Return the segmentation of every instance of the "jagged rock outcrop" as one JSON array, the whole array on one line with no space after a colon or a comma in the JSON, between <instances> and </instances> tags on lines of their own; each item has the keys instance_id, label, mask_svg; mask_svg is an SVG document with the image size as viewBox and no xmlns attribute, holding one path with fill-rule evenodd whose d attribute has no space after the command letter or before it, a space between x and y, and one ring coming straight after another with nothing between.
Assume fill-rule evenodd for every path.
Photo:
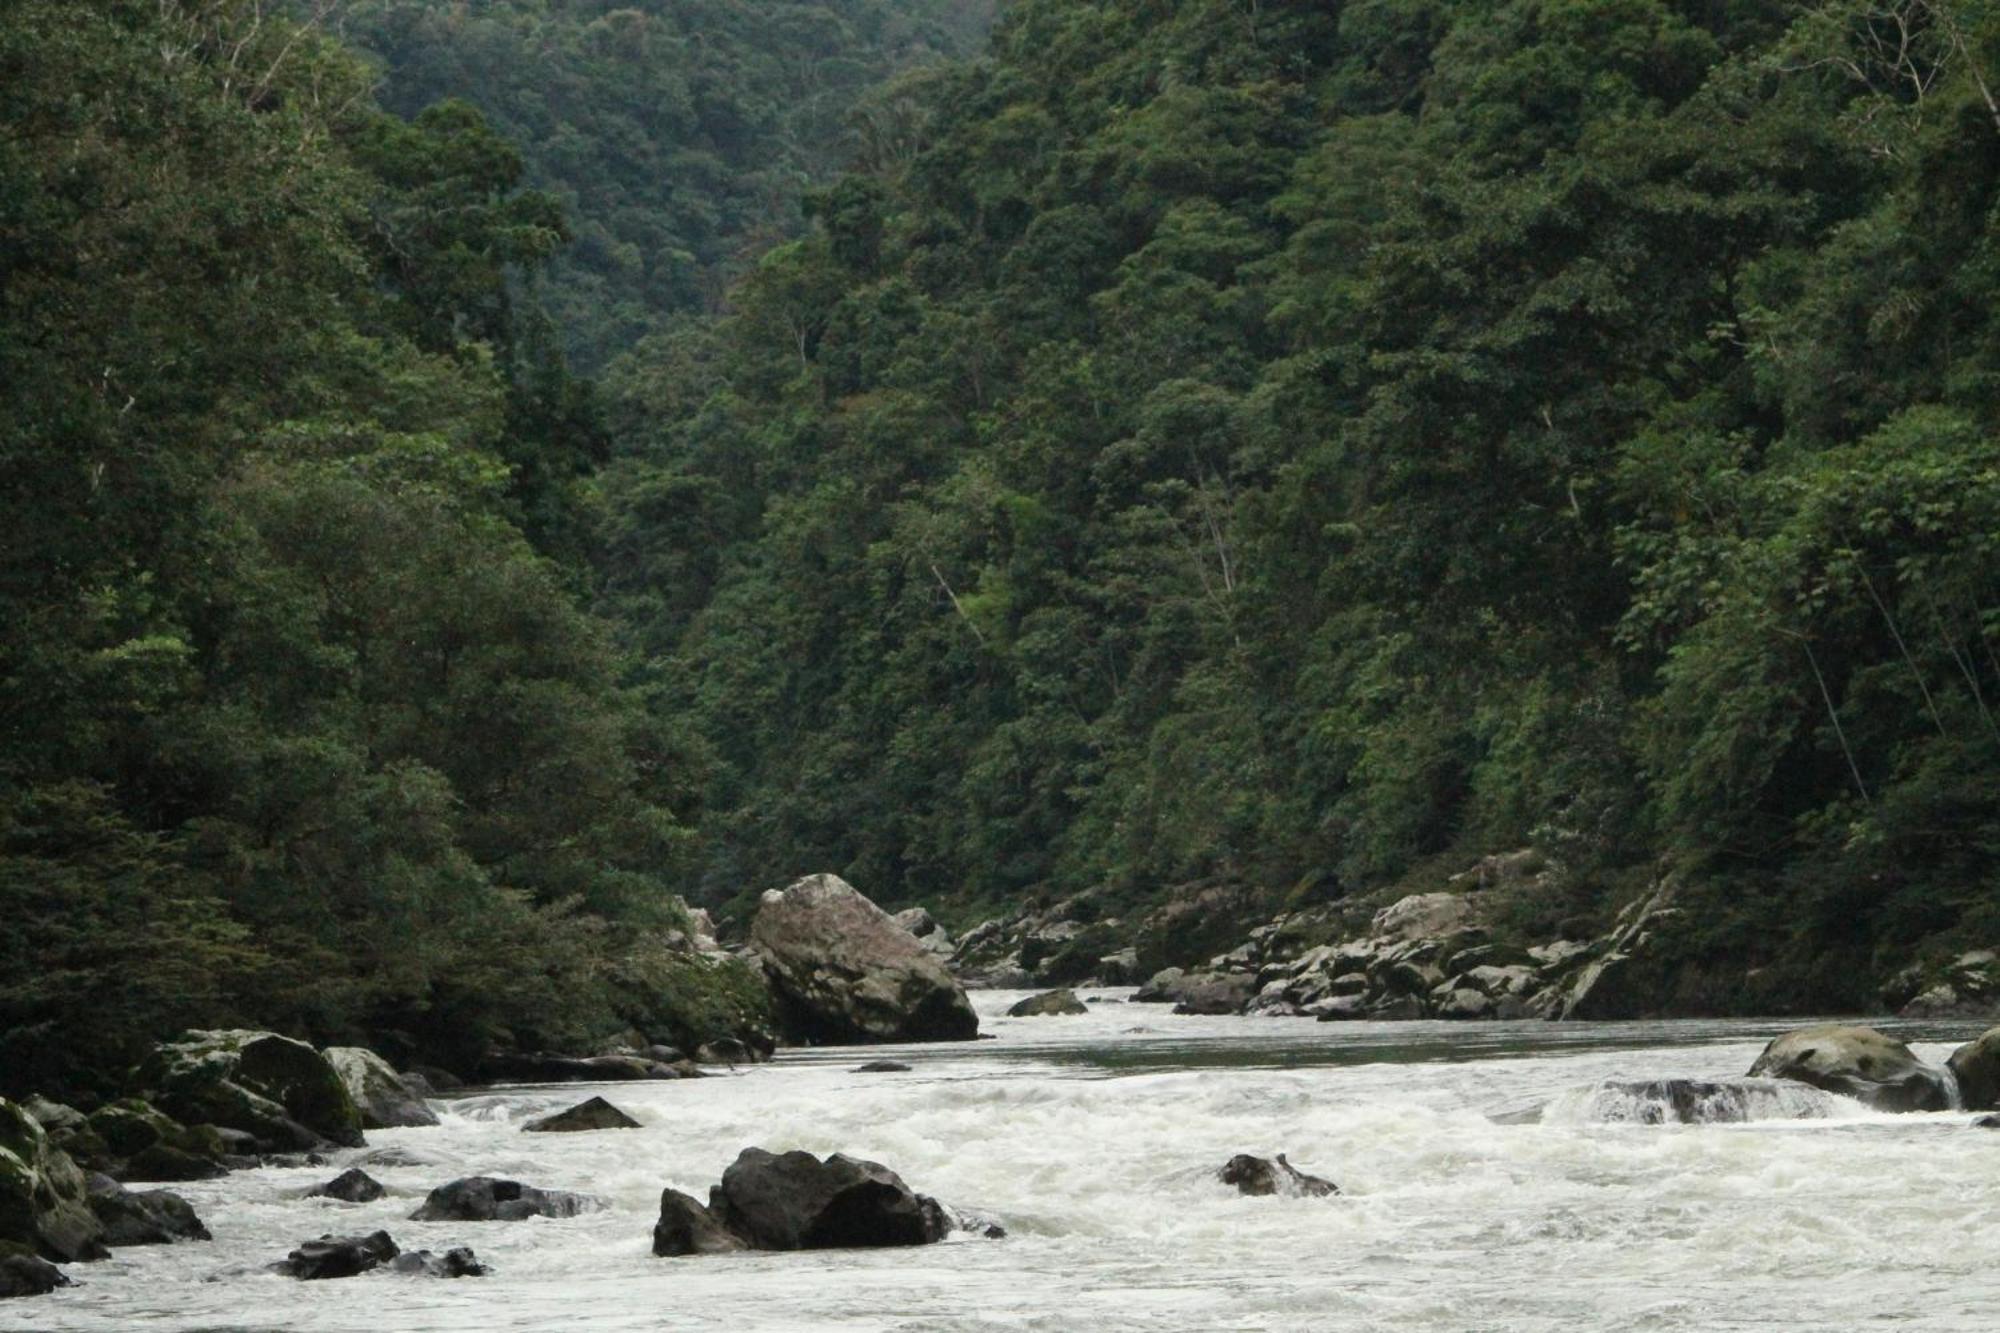
<instances>
[{"instance_id":1,"label":"jagged rock outcrop","mask_svg":"<svg viewBox=\"0 0 2000 1333\"><path fill-rule=\"evenodd\" d=\"M918 906L895 913L891 919L911 935L921 947L943 962L948 962L957 950L957 944L925 908Z\"/></svg>"},{"instance_id":2,"label":"jagged rock outcrop","mask_svg":"<svg viewBox=\"0 0 2000 1333\"><path fill-rule=\"evenodd\" d=\"M419 1208L410 1215L412 1221L515 1221L533 1217L568 1218L603 1207L601 1200L582 1194L541 1189L514 1181L481 1176L461 1179L433 1189Z\"/></svg>"},{"instance_id":3,"label":"jagged rock outcrop","mask_svg":"<svg viewBox=\"0 0 2000 1333\"><path fill-rule=\"evenodd\" d=\"M822 1044L965 1040L977 1036L977 1018L958 981L887 914L840 878L822 873L764 894L750 932L777 1000L781 1023L793 1039Z\"/></svg>"},{"instance_id":4,"label":"jagged rock outcrop","mask_svg":"<svg viewBox=\"0 0 2000 1333\"><path fill-rule=\"evenodd\" d=\"M640 1123L599 1095L559 1112L528 1122L523 1128L524 1132L555 1133L640 1128Z\"/></svg>"},{"instance_id":5,"label":"jagged rock outcrop","mask_svg":"<svg viewBox=\"0 0 2000 1333\"><path fill-rule=\"evenodd\" d=\"M1273 1160L1240 1153L1232 1158L1216 1173L1222 1183L1232 1185L1242 1194L1253 1196L1316 1197L1336 1195L1340 1192L1333 1182L1300 1171L1290 1164L1285 1154L1280 1153Z\"/></svg>"},{"instance_id":6,"label":"jagged rock outcrop","mask_svg":"<svg viewBox=\"0 0 2000 1333\"><path fill-rule=\"evenodd\" d=\"M2000 955L1988 948L1964 952L1948 961L1927 966L1913 966L1894 977L1884 989L1884 998L1902 1017L1935 1019L2000 1017Z\"/></svg>"},{"instance_id":7,"label":"jagged rock outcrop","mask_svg":"<svg viewBox=\"0 0 2000 1333\"><path fill-rule=\"evenodd\" d=\"M104 1258L103 1225L89 1206L85 1175L72 1159L52 1143L40 1123L18 1104L0 1098L0 1243L23 1247L51 1261L66 1262Z\"/></svg>"},{"instance_id":8,"label":"jagged rock outcrop","mask_svg":"<svg viewBox=\"0 0 2000 1333\"><path fill-rule=\"evenodd\" d=\"M1788 1078L1861 1101L1875 1109L1896 1112L1950 1110L1955 1104L1953 1082L1946 1073L1922 1063L1903 1043L1865 1026L1824 1025L1791 1032L1772 1040L1748 1071L1751 1077Z\"/></svg>"},{"instance_id":9,"label":"jagged rock outcrop","mask_svg":"<svg viewBox=\"0 0 2000 1333\"><path fill-rule=\"evenodd\" d=\"M360 1113L333 1065L310 1045L274 1033L251 1030L191 1031L157 1048L140 1072L140 1081L154 1104L185 1124L210 1124L243 1131L255 1137L261 1151L315 1148L327 1143L356 1148L364 1144Z\"/></svg>"},{"instance_id":10,"label":"jagged rock outcrop","mask_svg":"<svg viewBox=\"0 0 2000 1333\"><path fill-rule=\"evenodd\" d=\"M1007 1012L1010 1017L1074 1016L1089 1013L1087 1008L1078 998L1072 989L1057 989L1022 999L1010 1007Z\"/></svg>"},{"instance_id":11,"label":"jagged rock outcrop","mask_svg":"<svg viewBox=\"0 0 2000 1333\"><path fill-rule=\"evenodd\" d=\"M359 1112L364 1129L435 1126L439 1121L418 1091L378 1054L363 1047L329 1047L323 1054L340 1079Z\"/></svg>"},{"instance_id":12,"label":"jagged rock outcrop","mask_svg":"<svg viewBox=\"0 0 2000 1333\"><path fill-rule=\"evenodd\" d=\"M141 1098L122 1098L99 1107L79 1126L68 1122L51 1137L85 1167L119 1178L175 1182L208 1179L224 1174L233 1148L256 1150L254 1141L234 1142L214 1125L184 1125Z\"/></svg>"},{"instance_id":13,"label":"jagged rock outcrop","mask_svg":"<svg viewBox=\"0 0 2000 1333\"><path fill-rule=\"evenodd\" d=\"M653 1255L660 1257L674 1257L697 1254L714 1254L746 1249L748 1242L728 1229L708 1208L687 1194L667 1187L662 1193L660 1215L653 1232Z\"/></svg>"}]
</instances>

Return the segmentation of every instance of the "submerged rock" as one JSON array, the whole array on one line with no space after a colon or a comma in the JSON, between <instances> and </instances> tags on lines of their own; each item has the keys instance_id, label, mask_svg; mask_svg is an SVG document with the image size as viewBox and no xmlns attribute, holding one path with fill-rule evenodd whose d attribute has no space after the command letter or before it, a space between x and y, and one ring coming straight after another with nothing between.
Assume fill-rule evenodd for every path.
<instances>
[{"instance_id":1,"label":"submerged rock","mask_svg":"<svg viewBox=\"0 0 2000 1333\"><path fill-rule=\"evenodd\" d=\"M821 873L763 895L752 928L752 942L761 957L786 1027L796 1039L829 1044L973 1039L977 1034L977 1018L962 988L939 961L883 911L839 877Z\"/></svg>"},{"instance_id":2,"label":"submerged rock","mask_svg":"<svg viewBox=\"0 0 2000 1333\"><path fill-rule=\"evenodd\" d=\"M386 1196L386 1188L358 1167L348 1169L332 1179L306 1192L305 1197L323 1197L351 1203L373 1202Z\"/></svg>"},{"instance_id":3,"label":"submerged rock","mask_svg":"<svg viewBox=\"0 0 2000 1333\"><path fill-rule=\"evenodd\" d=\"M319 1239L303 1243L282 1261L271 1266L273 1271L302 1280L325 1280L352 1277L372 1270L395 1259L401 1251L386 1231L378 1231L365 1236L345 1236L322 1235Z\"/></svg>"},{"instance_id":4,"label":"submerged rock","mask_svg":"<svg viewBox=\"0 0 2000 1333\"><path fill-rule=\"evenodd\" d=\"M1833 1094L1808 1084L1778 1079L1699 1080L1663 1079L1646 1081L1609 1081L1572 1091L1552 1100L1537 1118L1549 1123L1594 1124L1717 1124L1772 1120L1825 1118L1835 1112Z\"/></svg>"},{"instance_id":5,"label":"submerged rock","mask_svg":"<svg viewBox=\"0 0 2000 1333\"><path fill-rule=\"evenodd\" d=\"M710 1210L722 1225L755 1248L774 1250L908 1246L938 1242L950 1229L950 1218L935 1200L914 1193L895 1173L880 1164L836 1154L823 1160L801 1150L776 1155L756 1147L743 1150L711 1193Z\"/></svg>"},{"instance_id":6,"label":"submerged rock","mask_svg":"<svg viewBox=\"0 0 2000 1333\"><path fill-rule=\"evenodd\" d=\"M85 1175L68 1155L53 1145L43 1127L18 1104L0 1098L0 1241L32 1250L48 1260L63 1262L104 1258L103 1225L89 1206Z\"/></svg>"},{"instance_id":7,"label":"submerged rock","mask_svg":"<svg viewBox=\"0 0 2000 1333\"><path fill-rule=\"evenodd\" d=\"M1009 1017L1066 1016L1088 1013L1087 1008L1070 989L1065 988L1050 991L1023 999L1010 1007L1007 1012Z\"/></svg>"},{"instance_id":8,"label":"submerged rock","mask_svg":"<svg viewBox=\"0 0 2000 1333\"><path fill-rule=\"evenodd\" d=\"M1956 1104L1950 1075L1921 1063L1906 1045L1868 1027L1825 1025L1787 1033L1771 1041L1749 1070L1750 1076L1792 1079L1837 1094L1855 1098L1875 1109L1894 1112L1949 1110Z\"/></svg>"},{"instance_id":9,"label":"submerged rock","mask_svg":"<svg viewBox=\"0 0 2000 1333\"><path fill-rule=\"evenodd\" d=\"M0 1299L43 1295L74 1284L61 1270L38 1256L19 1253L0 1254Z\"/></svg>"},{"instance_id":10,"label":"submerged rock","mask_svg":"<svg viewBox=\"0 0 2000 1333\"><path fill-rule=\"evenodd\" d=\"M687 1194L669 1188L662 1191L660 1215L653 1232L653 1255L662 1257L721 1253L749 1248L748 1242L728 1229L711 1210Z\"/></svg>"},{"instance_id":11,"label":"submerged rock","mask_svg":"<svg viewBox=\"0 0 2000 1333\"><path fill-rule=\"evenodd\" d=\"M569 1192L544 1190L515 1181L485 1177L474 1177L453 1181L432 1190L410 1219L421 1221L512 1221L535 1217L568 1218L603 1207L602 1202L590 1196Z\"/></svg>"},{"instance_id":12,"label":"submerged rock","mask_svg":"<svg viewBox=\"0 0 2000 1333\"><path fill-rule=\"evenodd\" d=\"M190 1031L158 1047L140 1073L157 1106L185 1123L224 1126L253 1134L265 1152L315 1148L325 1142L356 1148L364 1144L360 1112L333 1066L311 1045L272 1033L252 1030Z\"/></svg>"},{"instance_id":13,"label":"submerged rock","mask_svg":"<svg viewBox=\"0 0 2000 1333\"><path fill-rule=\"evenodd\" d=\"M861 1073L875 1073L908 1072L913 1068L906 1063L890 1060L880 1060L867 1062L857 1067L854 1072Z\"/></svg>"},{"instance_id":14,"label":"submerged rock","mask_svg":"<svg viewBox=\"0 0 2000 1333\"><path fill-rule=\"evenodd\" d=\"M525 1132L584 1132L600 1130L640 1128L640 1123L599 1095L564 1110L529 1122L523 1128Z\"/></svg>"},{"instance_id":15,"label":"submerged rock","mask_svg":"<svg viewBox=\"0 0 2000 1333\"><path fill-rule=\"evenodd\" d=\"M133 1246L211 1240L211 1235L184 1197L166 1190L130 1191L101 1173L88 1179L89 1206L103 1226L103 1242L110 1246Z\"/></svg>"},{"instance_id":16,"label":"submerged rock","mask_svg":"<svg viewBox=\"0 0 2000 1333\"><path fill-rule=\"evenodd\" d=\"M613 1054L579 1057L542 1052L528 1053L508 1052L492 1055L481 1066L482 1074L496 1082L542 1083L671 1080L701 1076L700 1071L690 1062L671 1064L636 1054Z\"/></svg>"},{"instance_id":17,"label":"submerged rock","mask_svg":"<svg viewBox=\"0 0 2000 1333\"><path fill-rule=\"evenodd\" d=\"M419 1092L383 1058L371 1050L359 1047L329 1047L323 1054L342 1082L359 1111L364 1129L436 1126L439 1120Z\"/></svg>"},{"instance_id":18,"label":"submerged rock","mask_svg":"<svg viewBox=\"0 0 2000 1333\"><path fill-rule=\"evenodd\" d=\"M1333 1182L1299 1171L1290 1164L1285 1154L1279 1153L1274 1160L1243 1153L1232 1157L1216 1174L1221 1183L1234 1185L1241 1194L1253 1196L1322 1197L1339 1194L1338 1188Z\"/></svg>"},{"instance_id":19,"label":"submerged rock","mask_svg":"<svg viewBox=\"0 0 2000 1333\"><path fill-rule=\"evenodd\" d=\"M398 1273L450 1279L485 1276L491 1270L479 1261L474 1251L466 1247L455 1247L438 1256L427 1250L398 1253L390 1263L391 1270Z\"/></svg>"}]
</instances>

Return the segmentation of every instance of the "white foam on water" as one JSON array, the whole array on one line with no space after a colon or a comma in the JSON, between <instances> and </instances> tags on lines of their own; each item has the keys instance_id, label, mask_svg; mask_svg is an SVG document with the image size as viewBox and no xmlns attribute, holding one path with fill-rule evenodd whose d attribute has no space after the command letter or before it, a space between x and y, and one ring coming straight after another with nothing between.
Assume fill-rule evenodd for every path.
<instances>
[{"instance_id":1,"label":"white foam on water","mask_svg":"<svg viewBox=\"0 0 2000 1333\"><path fill-rule=\"evenodd\" d=\"M588 1330L1823 1329L1879 1323L1956 1330L1987 1325L2000 1297L1993 1224L2000 1211L2000 1141L1958 1115L1882 1116L1844 1102L1816 1118L1759 1117L1737 1124L1596 1123L1580 1110L1535 1124L1493 1124L1492 1110L1647 1079L1738 1080L1778 1024L1320 1024L1262 1018L1178 1018L1157 1007L1102 1002L1084 1016L1012 1020L1000 1016L1019 992L977 996L990 1043L798 1052L774 1064L701 1080L500 1090L440 1104L440 1127L370 1133L371 1146L317 1169L256 1171L180 1186L216 1235L213 1243L121 1250L105 1263L74 1267L82 1288L0 1306L0 1326L55 1329ZM701 1196L746 1145L863 1155L893 1167L915 1188L1005 1223L1007 1240L958 1239L926 1249L654 1259L649 1238L662 1186ZM303 1239L382 1227L407 1249L471 1244L494 1274L455 1282L384 1275L305 1284L260 1271ZM431 1186L476 1173L597 1195L608 1208L572 1219L476 1224L407 1221ZM1326 1199L1242 1198L1212 1177L1231 1154L1280 1152L1344 1191ZM370 1165L392 1196L364 1206L300 1199L297 1192L381 1147L422 1154L414 1165ZM598 1093L641 1120L639 1130L527 1135L521 1124ZM913 1065L909 1073L854 1074L853 1066L888 1055ZM1918 1048L1935 1061L1948 1042Z\"/></svg>"}]
</instances>

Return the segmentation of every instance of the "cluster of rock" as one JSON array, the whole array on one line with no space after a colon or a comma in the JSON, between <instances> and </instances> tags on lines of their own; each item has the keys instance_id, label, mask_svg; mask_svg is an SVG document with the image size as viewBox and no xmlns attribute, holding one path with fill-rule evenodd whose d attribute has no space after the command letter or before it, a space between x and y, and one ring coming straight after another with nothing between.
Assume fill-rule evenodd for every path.
<instances>
[{"instance_id":1,"label":"cluster of rock","mask_svg":"<svg viewBox=\"0 0 2000 1333\"><path fill-rule=\"evenodd\" d=\"M2000 1015L2000 955L1988 948L1963 952L1952 959L1927 965L1916 963L1894 974L1880 991L1887 1008L1903 1017L1939 1019Z\"/></svg>"},{"instance_id":2,"label":"cluster of rock","mask_svg":"<svg viewBox=\"0 0 2000 1333\"><path fill-rule=\"evenodd\" d=\"M303 1243L280 1262L271 1265L272 1271L303 1280L322 1280L352 1277L384 1267L398 1273L450 1278L485 1276L489 1270L468 1247L454 1247L440 1256L426 1250L403 1252L385 1230L361 1236L324 1235L316 1240Z\"/></svg>"},{"instance_id":3,"label":"cluster of rock","mask_svg":"<svg viewBox=\"0 0 2000 1333\"><path fill-rule=\"evenodd\" d=\"M1273 1160L1246 1154L1234 1155L1217 1173L1217 1178L1247 1196L1324 1197L1340 1194L1334 1182L1300 1171L1291 1165L1285 1154L1279 1152Z\"/></svg>"},{"instance_id":4,"label":"cluster of rock","mask_svg":"<svg viewBox=\"0 0 2000 1333\"><path fill-rule=\"evenodd\" d=\"M755 1147L745 1149L711 1190L707 1205L678 1190L664 1189L653 1241L653 1254L667 1257L751 1249L778 1251L911 1246L935 1243L954 1230L974 1230L993 1239L1005 1234L999 1227L958 1213L908 1187L896 1173L881 1164L836 1153L823 1159L801 1150L775 1154Z\"/></svg>"},{"instance_id":5,"label":"cluster of rock","mask_svg":"<svg viewBox=\"0 0 2000 1333\"><path fill-rule=\"evenodd\" d=\"M1296 947L1303 923L1288 916L1252 931L1244 944L1195 970L1169 969L1155 975L1132 997L1139 1002L1173 1003L1180 1014L1244 1013L1340 1020L1618 1017L1645 1003L1628 993L1643 982L1641 959L1649 932L1673 913L1669 886L1628 907L1611 933L1594 941L1559 939L1521 948L1497 941L1481 902L1472 892L1441 891L1407 896L1374 913L1364 933L1301 950Z\"/></svg>"}]
</instances>

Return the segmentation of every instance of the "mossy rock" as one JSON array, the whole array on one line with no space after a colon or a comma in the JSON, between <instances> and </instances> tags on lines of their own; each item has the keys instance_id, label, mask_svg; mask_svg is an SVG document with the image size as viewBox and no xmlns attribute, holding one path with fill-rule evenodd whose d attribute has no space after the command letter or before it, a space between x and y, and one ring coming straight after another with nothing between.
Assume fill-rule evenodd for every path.
<instances>
[{"instance_id":1,"label":"mossy rock","mask_svg":"<svg viewBox=\"0 0 2000 1333\"><path fill-rule=\"evenodd\" d=\"M101 1258L106 1252L101 1242L103 1227L88 1206L85 1177L70 1157L52 1144L42 1126L19 1105L0 1098L0 1240L31 1248L44 1258L62 1262Z\"/></svg>"},{"instance_id":2,"label":"mossy rock","mask_svg":"<svg viewBox=\"0 0 2000 1333\"><path fill-rule=\"evenodd\" d=\"M185 1121L242 1130L275 1148L312 1148L322 1141L355 1148L364 1144L360 1114L334 1067L313 1046L276 1034L251 1030L192 1031L158 1048L141 1072L141 1080L159 1106Z\"/></svg>"}]
</instances>

